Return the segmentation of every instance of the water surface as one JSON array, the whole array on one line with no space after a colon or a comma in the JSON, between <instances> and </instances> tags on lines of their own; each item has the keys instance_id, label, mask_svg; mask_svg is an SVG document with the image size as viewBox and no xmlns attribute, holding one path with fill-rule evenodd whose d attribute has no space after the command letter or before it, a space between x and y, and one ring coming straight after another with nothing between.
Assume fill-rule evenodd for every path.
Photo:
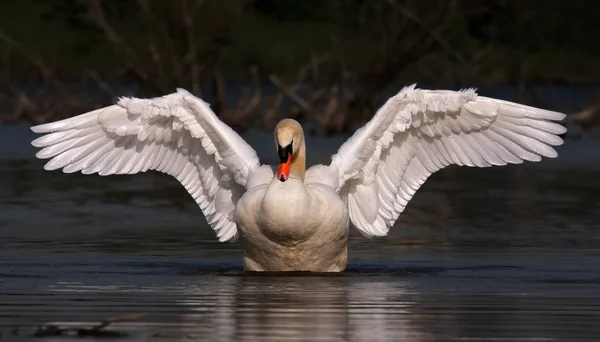
<instances>
[{"instance_id":1,"label":"water surface","mask_svg":"<svg viewBox=\"0 0 600 342\"><path fill-rule=\"evenodd\" d=\"M0 341L28 341L36 326L50 322L84 324L122 315L149 313L136 321L115 324L112 329L125 334L115 340L134 341L508 341L596 341L600 333L600 182L599 143L581 142L563 147L564 156L553 162L486 169L450 168L434 174L417 194L386 238L367 240L352 231L348 271L334 275L284 274L263 275L242 272L240 247L236 244L218 243L193 200L174 179L158 173L104 177L43 171L43 162L30 158L33 150L23 144L4 145L0 165ZM25 142L31 137L23 131L6 131L3 140L12 134ZM270 140L270 136L256 136L257 143ZM71 340L75 338L52 337L49 341ZM331 141L328 146L333 149L339 141ZM271 150L258 152L267 157ZM325 155L332 151L319 149Z\"/></svg>"}]
</instances>

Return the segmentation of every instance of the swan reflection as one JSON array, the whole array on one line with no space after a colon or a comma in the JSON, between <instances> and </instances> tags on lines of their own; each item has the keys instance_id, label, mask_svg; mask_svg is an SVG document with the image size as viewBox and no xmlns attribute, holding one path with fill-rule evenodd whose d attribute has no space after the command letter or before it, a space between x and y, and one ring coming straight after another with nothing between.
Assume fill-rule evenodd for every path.
<instances>
[{"instance_id":1,"label":"swan reflection","mask_svg":"<svg viewBox=\"0 0 600 342\"><path fill-rule=\"evenodd\" d=\"M262 341L334 341L401 340L406 337L414 338L422 335L410 321L410 311L415 295L408 290L408 284L400 281L379 280L375 277L371 278L354 278L347 276L284 276L247 275L239 277L221 277L212 284L219 284L211 289L203 282L185 284L186 298L179 303L189 307L183 318L185 326L208 327L214 341L239 340Z\"/></svg>"}]
</instances>

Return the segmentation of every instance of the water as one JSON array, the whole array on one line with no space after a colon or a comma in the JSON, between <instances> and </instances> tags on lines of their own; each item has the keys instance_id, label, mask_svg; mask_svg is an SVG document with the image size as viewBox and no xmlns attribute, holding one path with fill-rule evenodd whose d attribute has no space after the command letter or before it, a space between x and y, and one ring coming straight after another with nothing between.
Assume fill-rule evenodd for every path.
<instances>
[{"instance_id":1,"label":"water","mask_svg":"<svg viewBox=\"0 0 600 342\"><path fill-rule=\"evenodd\" d=\"M349 247L350 260L347 272L334 275L284 274L265 275L242 272L240 247L236 244L218 243L192 199L175 180L158 173L105 177L42 171L43 162L32 159L33 149L26 145L32 136L21 127L0 127L0 326L0 341L28 341L37 326L52 322L89 325L107 318L138 313L149 314L134 321L114 324L111 329L122 334L114 340L135 341L596 341L600 331L600 206L598 199L600 187L600 142L586 141L568 144L561 148L561 159L547 163L488 169L450 168L437 173L429 179L408 206L388 237L368 241L353 231ZM254 146L271 143L271 137L258 134L248 138ZM323 157L341 141L319 144ZM50 341L74 341L76 337L46 337ZM267 157L273 152L268 149L259 153Z\"/></svg>"}]
</instances>

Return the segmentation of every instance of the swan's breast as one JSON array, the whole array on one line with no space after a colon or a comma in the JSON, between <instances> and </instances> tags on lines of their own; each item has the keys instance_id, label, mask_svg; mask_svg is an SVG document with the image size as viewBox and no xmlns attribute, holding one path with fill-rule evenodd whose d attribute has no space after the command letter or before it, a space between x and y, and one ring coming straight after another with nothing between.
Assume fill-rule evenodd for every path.
<instances>
[{"instance_id":1,"label":"swan's breast","mask_svg":"<svg viewBox=\"0 0 600 342\"><path fill-rule=\"evenodd\" d=\"M311 212L311 196L307 191L302 181L291 178L284 182L274 179L267 189L261 202L259 214L257 217L257 223L262 234L271 239L280 241L283 243L294 243L304 240L314 233L317 227L315 219Z\"/></svg>"},{"instance_id":2,"label":"swan's breast","mask_svg":"<svg viewBox=\"0 0 600 342\"><path fill-rule=\"evenodd\" d=\"M320 184L305 184L300 181L296 184L287 181L283 183L276 179L267 186L257 187L244 194L236 209L236 221L245 253L244 260L245 268L251 270L293 270L338 271L344 269L347 258L347 240L349 221L347 207L333 188Z\"/></svg>"},{"instance_id":3,"label":"swan's breast","mask_svg":"<svg viewBox=\"0 0 600 342\"><path fill-rule=\"evenodd\" d=\"M236 210L236 219L241 234L247 238L254 238L261 236L278 243L287 245L305 241L318 234L330 235L343 234L348 226L348 214L347 209L341 198L332 188L318 184L311 184L305 185L302 181L291 179L285 182L275 179L267 186L258 187L244 194Z\"/></svg>"}]
</instances>

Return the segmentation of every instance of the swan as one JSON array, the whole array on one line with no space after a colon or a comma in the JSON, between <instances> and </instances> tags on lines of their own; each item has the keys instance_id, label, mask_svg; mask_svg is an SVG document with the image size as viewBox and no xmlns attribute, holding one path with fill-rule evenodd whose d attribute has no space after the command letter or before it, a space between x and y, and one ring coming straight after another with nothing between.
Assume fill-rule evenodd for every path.
<instances>
[{"instance_id":1,"label":"swan","mask_svg":"<svg viewBox=\"0 0 600 342\"><path fill-rule=\"evenodd\" d=\"M63 120L31 127L34 133L46 133L31 142L40 149L35 156L41 159L51 159L43 166L47 170L62 169L64 173L132 174L154 170L174 176L195 200L220 241L239 241L244 251L243 266L247 271L294 271L339 272L345 269L347 261L347 242L350 223L366 237L385 236L415 193L431 174L450 165L485 167L519 163L557 157L554 147L564 143L559 136L567 129L558 123L566 114L477 95L475 88L457 91L420 89L411 84L386 101L369 122L355 132L332 157L329 165L316 165L306 169L306 143L301 125L293 119L283 119L275 126L274 143L279 161L279 166L261 165L254 149L217 117L206 102L183 89L161 97L146 99L123 97L116 104Z\"/></svg>"}]
</instances>

